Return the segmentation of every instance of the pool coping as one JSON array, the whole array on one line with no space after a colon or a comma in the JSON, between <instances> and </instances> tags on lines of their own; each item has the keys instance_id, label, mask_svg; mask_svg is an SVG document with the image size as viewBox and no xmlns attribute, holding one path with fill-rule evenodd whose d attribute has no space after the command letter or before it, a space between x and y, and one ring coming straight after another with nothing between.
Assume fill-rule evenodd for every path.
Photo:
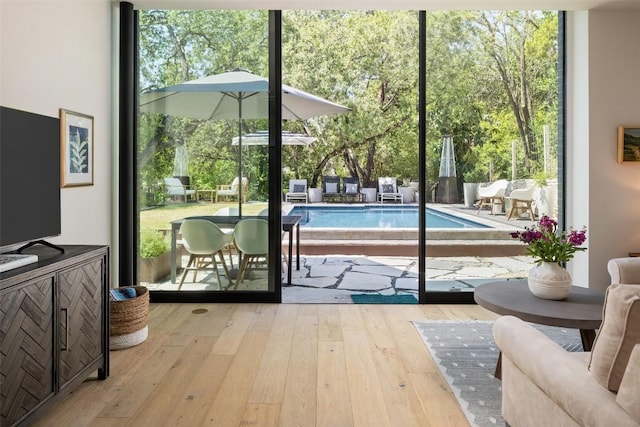
<instances>
[{"instance_id":1,"label":"pool coping","mask_svg":"<svg viewBox=\"0 0 640 427\"><path fill-rule=\"evenodd\" d=\"M506 224L483 217L469 214L453 209L450 205L434 204L427 204L427 208L447 214L452 215L490 227L474 229L470 228L451 229L443 228L426 229L426 239L431 241L438 240L471 240L512 241L511 232L523 230L516 224ZM300 238L306 241L324 240L347 241L360 240L364 241L371 240L381 241L390 240L409 240L418 241L418 228L346 228L342 227L330 228L319 227L307 228L300 226ZM367 204L318 204L313 206L340 207L350 206L357 207L363 206ZM393 205L401 207L415 207L419 205L413 204ZM285 215L296 205L288 205L286 210L282 210Z\"/></svg>"}]
</instances>

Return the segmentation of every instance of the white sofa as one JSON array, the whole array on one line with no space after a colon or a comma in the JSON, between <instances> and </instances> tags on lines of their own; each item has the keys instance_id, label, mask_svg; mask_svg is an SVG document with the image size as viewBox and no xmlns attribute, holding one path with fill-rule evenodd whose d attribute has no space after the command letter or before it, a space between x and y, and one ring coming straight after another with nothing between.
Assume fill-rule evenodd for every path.
<instances>
[{"instance_id":1,"label":"white sofa","mask_svg":"<svg viewBox=\"0 0 640 427\"><path fill-rule=\"evenodd\" d=\"M495 340L502 353L502 414L507 424L514 427L529 426L572 426L607 427L640 426L640 258L611 259L608 268L617 283L608 287L602 323L591 353L574 353L568 352L534 328L517 318L510 316L503 316L494 323L493 332ZM627 282L619 284L620 277Z\"/></svg>"}]
</instances>

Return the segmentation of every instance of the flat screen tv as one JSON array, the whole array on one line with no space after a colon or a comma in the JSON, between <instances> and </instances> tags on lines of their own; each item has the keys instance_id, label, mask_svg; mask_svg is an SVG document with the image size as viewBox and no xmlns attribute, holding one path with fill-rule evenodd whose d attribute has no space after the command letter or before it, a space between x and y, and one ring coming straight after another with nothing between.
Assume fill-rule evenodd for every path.
<instances>
[{"instance_id":1,"label":"flat screen tv","mask_svg":"<svg viewBox=\"0 0 640 427\"><path fill-rule=\"evenodd\" d=\"M0 254L21 244L56 236L61 234L60 170L60 118L50 117L0 106Z\"/></svg>"}]
</instances>

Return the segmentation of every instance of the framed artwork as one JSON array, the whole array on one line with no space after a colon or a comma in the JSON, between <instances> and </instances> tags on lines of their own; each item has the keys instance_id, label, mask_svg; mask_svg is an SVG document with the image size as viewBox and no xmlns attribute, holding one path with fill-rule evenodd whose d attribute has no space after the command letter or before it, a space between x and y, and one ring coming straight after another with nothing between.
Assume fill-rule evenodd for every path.
<instances>
[{"instance_id":1,"label":"framed artwork","mask_svg":"<svg viewBox=\"0 0 640 427\"><path fill-rule=\"evenodd\" d=\"M628 127L620 126L618 129L618 163L629 162L640 162L640 126Z\"/></svg>"},{"instance_id":2,"label":"framed artwork","mask_svg":"<svg viewBox=\"0 0 640 427\"><path fill-rule=\"evenodd\" d=\"M61 171L61 187L68 187L93 185L93 170L94 166L93 159L94 118L88 115L70 111L64 109L60 109Z\"/></svg>"}]
</instances>

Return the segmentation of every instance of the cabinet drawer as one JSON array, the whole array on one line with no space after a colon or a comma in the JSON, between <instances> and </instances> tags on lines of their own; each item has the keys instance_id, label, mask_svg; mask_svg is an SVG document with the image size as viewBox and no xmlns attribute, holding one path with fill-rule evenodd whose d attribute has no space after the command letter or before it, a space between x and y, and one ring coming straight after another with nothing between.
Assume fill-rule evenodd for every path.
<instances>
[{"instance_id":1,"label":"cabinet drawer","mask_svg":"<svg viewBox=\"0 0 640 427\"><path fill-rule=\"evenodd\" d=\"M13 425L41 403L54 394L53 351L53 329L51 320L53 315L54 299L54 276L35 280L1 295L0 300L0 425L5 426Z\"/></svg>"}]
</instances>

